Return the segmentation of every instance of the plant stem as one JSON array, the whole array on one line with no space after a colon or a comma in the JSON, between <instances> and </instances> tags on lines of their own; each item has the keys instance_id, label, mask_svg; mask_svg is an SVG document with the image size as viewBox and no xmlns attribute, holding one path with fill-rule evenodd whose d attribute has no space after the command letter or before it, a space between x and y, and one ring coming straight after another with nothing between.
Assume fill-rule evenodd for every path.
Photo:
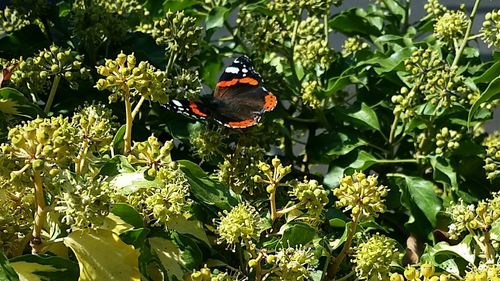
<instances>
[{"instance_id":1,"label":"plant stem","mask_svg":"<svg viewBox=\"0 0 500 281\"><path fill-rule=\"evenodd\" d=\"M49 112L53 102L61 77L60 75L55 75L54 78L51 88L49 96L44 109L44 112L47 113Z\"/></svg>"},{"instance_id":2,"label":"plant stem","mask_svg":"<svg viewBox=\"0 0 500 281\"><path fill-rule=\"evenodd\" d=\"M43 185L41 177L38 171L33 170L33 177L35 192L35 213L34 226L32 234L32 238L30 244L32 248L32 254L39 254L42 248L41 245L42 244L41 235L42 228L45 220L45 201L43 189Z\"/></svg>"},{"instance_id":3,"label":"plant stem","mask_svg":"<svg viewBox=\"0 0 500 281\"><path fill-rule=\"evenodd\" d=\"M81 175L85 162L86 157L88 152L89 147L89 143L87 139L84 139L81 150L80 151L76 159L75 166L75 172L77 175Z\"/></svg>"},{"instance_id":4,"label":"plant stem","mask_svg":"<svg viewBox=\"0 0 500 281\"><path fill-rule=\"evenodd\" d=\"M277 212L278 218L286 214L287 213L288 213L299 208L302 204L298 203L299 204L295 204L289 207L282 209L278 211Z\"/></svg>"},{"instance_id":5,"label":"plant stem","mask_svg":"<svg viewBox=\"0 0 500 281\"><path fill-rule=\"evenodd\" d=\"M132 139L131 140L132 135L132 131L133 119L131 105L129 93L127 93L124 98L125 105L126 123L126 129L124 137L124 153L122 153L126 156L130 153L131 149L131 145Z\"/></svg>"},{"instance_id":6,"label":"plant stem","mask_svg":"<svg viewBox=\"0 0 500 281\"><path fill-rule=\"evenodd\" d=\"M341 263L346 256L351 246L352 242L359 220L361 213L361 212L354 217L349 229L348 236L339 255L335 258L333 263L330 263L330 265L328 268L327 274L326 276L326 280L332 280L339 269Z\"/></svg>"},{"instance_id":7,"label":"plant stem","mask_svg":"<svg viewBox=\"0 0 500 281\"><path fill-rule=\"evenodd\" d=\"M475 16L480 2L480 0L475 0L475 2L472 10L470 16L470 20L467 26L465 34L460 46L456 54L453 62L451 66L451 68L453 68L457 66L461 56L462 56L464 50L467 45L469 36L471 32L472 27Z\"/></svg>"},{"instance_id":8,"label":"plant stem","mask_svg":"<svg viewBox=\"0 0 500 281\"><path fill-rule=\"evenodd\" d=\"M139 111L140 109L140 108L145 100L144 96L142 96L134 108L132 112L132 119L135 119L135 117Z\"/></svg>"},{"instance_id":9,"label":"plant stem","mask_svg":"<svg viewBox=\"0 0 500 281\"><path fill-rule=\"evenodd\" d=\"M279 217L277 212L276 203L276 186L273 191L270 193L269 197L271 213L270 215L272 223L273 222Z\"/></svg>"},{"instance_id":10,"label":"plant stem","mask_svg":"<svg viewBox=\"0 0 500 281\"><path fill-rule=\"evenodd\" d=\"M396 128L399 121L400 113L399 113L394 116L394 120L391 126L391 128L389 138L389 143L392 144L394 140Z\"/></svg>"},{"instance_id":11,"label":"plant stem","mask_svg":"<svg viewBox=\"0 0 500 281\"><path fill-rule=\"evenodd\" d=\"M384 163L388 164L395 163L418 163L418 160L416 159L383 159L381 160L377 160L378 163Z\"/></svg>"},{"instance_id":12,"label":"plant stem","mask_svg":"<svg viewBox=\"0 0 500 281\"><path fill-rule=\"evenodd\" d=\"M491 243L490 233L489 231L485 231L484 233L484 237L485 255L487 261L491 261L491 263L494 259L494 251L493 247Z\"/></svg>"},{"instance_id":13,"label":"plant stem","mask_svg":"<svg viewBox=\"0 0 500 281\"><path fill-rule=\"evenodd\" d=\"M328 22L329 14L329 8L326 13L323 15L324 27L325 45L326 46L328 46L329 42Z\"/></svg>"}]
</instances>

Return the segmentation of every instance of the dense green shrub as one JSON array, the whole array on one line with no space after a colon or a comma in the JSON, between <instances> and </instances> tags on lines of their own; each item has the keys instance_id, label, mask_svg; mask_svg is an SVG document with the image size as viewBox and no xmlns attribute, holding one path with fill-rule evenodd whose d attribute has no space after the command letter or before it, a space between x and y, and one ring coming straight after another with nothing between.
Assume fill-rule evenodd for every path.
<instances>
[{"instance_id":1,"label":"dense green shrub","mask_svg":"<svg viewBox=\"0 0 500 281\"><path fill-rule=\"evenodd\" d=\"M500 93L500 52L482 58L475 43L482 42L494 50L500 48L500 10L489 11L477 34L472 29L481 0L475 0L471 8L450 9L434 0L425 3L426 16L411 23L410 0L371 1L368 8L342 9L342 0L283 1L225 0L106 1L102 0L49 1L11 0L0 12L0 276L0 280L471 280L500 280L500 133L487 133L482 126L491 119ZM195 100L214 89L219 74L231 58L244 54L250 57L265 80L265 87L279 98L278 106L255 126L244 129L225 128L212 121L195 121L161 107L173 99ZM341 34L348 36L340 49L333 49L331 40Z\"/></svg>"}]
</instances>

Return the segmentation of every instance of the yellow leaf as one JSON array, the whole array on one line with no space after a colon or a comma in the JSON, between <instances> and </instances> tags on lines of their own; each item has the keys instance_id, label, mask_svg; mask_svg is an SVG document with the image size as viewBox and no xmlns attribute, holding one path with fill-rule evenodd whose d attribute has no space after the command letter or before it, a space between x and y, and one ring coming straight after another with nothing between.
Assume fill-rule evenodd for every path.
<instances>
[{"instance_id":1,"label":"yellow leaf","mask_svg":"<svg viewBox=\"0 0 500 281\"><path fill-rule=\"evenodd\" d=\"M204 242L208 245L210 245L208 238L201 222L197 220L189 220L182 216L176 216L178 217L173 217L166 222L166 226L170 229L175 230L180 233L185 234L190 234Z\"/></svg>"},{"instance_id":2,"label":"yellow leaf","mask_svg":"<svg viewBox=\"0 0 500 281\"><path fill-rule=\"evenodd\" d=\"M157 254L162 264L167 270L167 273L170 280L173 275L179 280L183 280L184 271L181 265L183 263L182 261L180 249L174 243L169 240L162 238L158 237L149 238L150 245L152 250Z\"/></svg>"},{"instance_id":3,"label":"yellow leaf","mask_svg":"<svg viewBox=\"0 0 500 281\"><path fill-rule=\"evenodd\" d=\"M138 264L139 251L121 241L119 237L110 230L99 229L95 231L91 230L82 230L74 231L64 239L64 243L73 250L79 263L80 271L80 277L79 281L125 281L129 280L140 281L140 274Z\"/></svg>"},{"instance_id":4,"label":"yellow leaf","mask_svg":"<svg viewBox=\"0 0 500 281\"><path fill-rule=\"evenodd\" d=\"M49 265L39 264L30 262L22 261L12 262L11 261L10 266L15 270L19 277L19 281L38 281L38 280L42 281L47 279L42 279L40 275L36 274L38 272L53 272L60 271L60 269L54 267Z\"/></svg>"},{"instance_id":5,"label":"yellow leaf","mask_svg":"<svg viewBox=\"0 0 500 281\"><path fill-rule=\"evenodd\" d=\"M103 229L111 230L113 232L117 234L120 234L129 230L133 229L134 227L126 222L118 216L112 213L109 213L105 218L102 226L100 227Z\"/></svg>"},{"instance_id":6,"label":"yellow leaf","mask_svg":"<svg viewBox=\"0 0 500 281\"><path fill-rule=\"evenodd\" d=\"M16 109L17 103L11 100L4 99L0 99L0 111L5 113L14 115L19 114L19 111Z\"/></svg>"}]
</instances>

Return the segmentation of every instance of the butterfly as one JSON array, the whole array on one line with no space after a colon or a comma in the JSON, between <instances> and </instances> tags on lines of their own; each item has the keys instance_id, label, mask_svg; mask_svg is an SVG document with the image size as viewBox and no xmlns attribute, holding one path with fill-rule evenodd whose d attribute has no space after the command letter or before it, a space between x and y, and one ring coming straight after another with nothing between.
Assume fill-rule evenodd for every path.
<instances>
[{"instance_id":1,"label":"butterfly","mask_svg":"<svg viewBox=\"0 0 500 281\"><path fill-rule=\"evenodd\" d=\"M256 125L260 120L263 113L271 111L277 106L277 98L263 86L263 80L260 74L256 72L250 59L246 56L240 56L234 60L232 64L225 69L216 85L213 96L206 95L201 97L199 101L183 100L172 100L164 106L169 109L196 119L209 120L213 120L229 128L244 128Z\"/></svg>"}]
</instances>

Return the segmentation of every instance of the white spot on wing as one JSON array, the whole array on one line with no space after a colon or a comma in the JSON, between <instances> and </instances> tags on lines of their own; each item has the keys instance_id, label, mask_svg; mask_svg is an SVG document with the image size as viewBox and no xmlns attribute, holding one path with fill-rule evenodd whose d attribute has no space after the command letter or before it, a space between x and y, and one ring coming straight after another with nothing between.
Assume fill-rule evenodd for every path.
<instances>
[{"instance_id":1,"label":"white spot on wing","mask_svg":"<svg viewBox=\"0 0 500 281\"><path fill-rule=\"evenodd\" d=\"M227 67L225 71L226 73L230 73L237 74L239 73L239 69L236 67L234 67L230 66L232 67Z\"/></svg>"},{"instance_id":2,"label":"white spot on wing","mask_svg":"<svg viewBox=\"0 0 500 281\"><path fill-rule=\"evenodd\" d=\"M182 103L177 100L172 100L172 103L178 107L182 107Z\"/></svg>"},{"instance_id":3,"label":"white spot on wing","mask_svg":"<svg viewBox=\"0 0 500 281\"><path fill-rule=\"evenodd\" d=\"M247 73L249 71L245 68L243 68L242 71L243 73Z\"/></svg>"}]
</instances>

